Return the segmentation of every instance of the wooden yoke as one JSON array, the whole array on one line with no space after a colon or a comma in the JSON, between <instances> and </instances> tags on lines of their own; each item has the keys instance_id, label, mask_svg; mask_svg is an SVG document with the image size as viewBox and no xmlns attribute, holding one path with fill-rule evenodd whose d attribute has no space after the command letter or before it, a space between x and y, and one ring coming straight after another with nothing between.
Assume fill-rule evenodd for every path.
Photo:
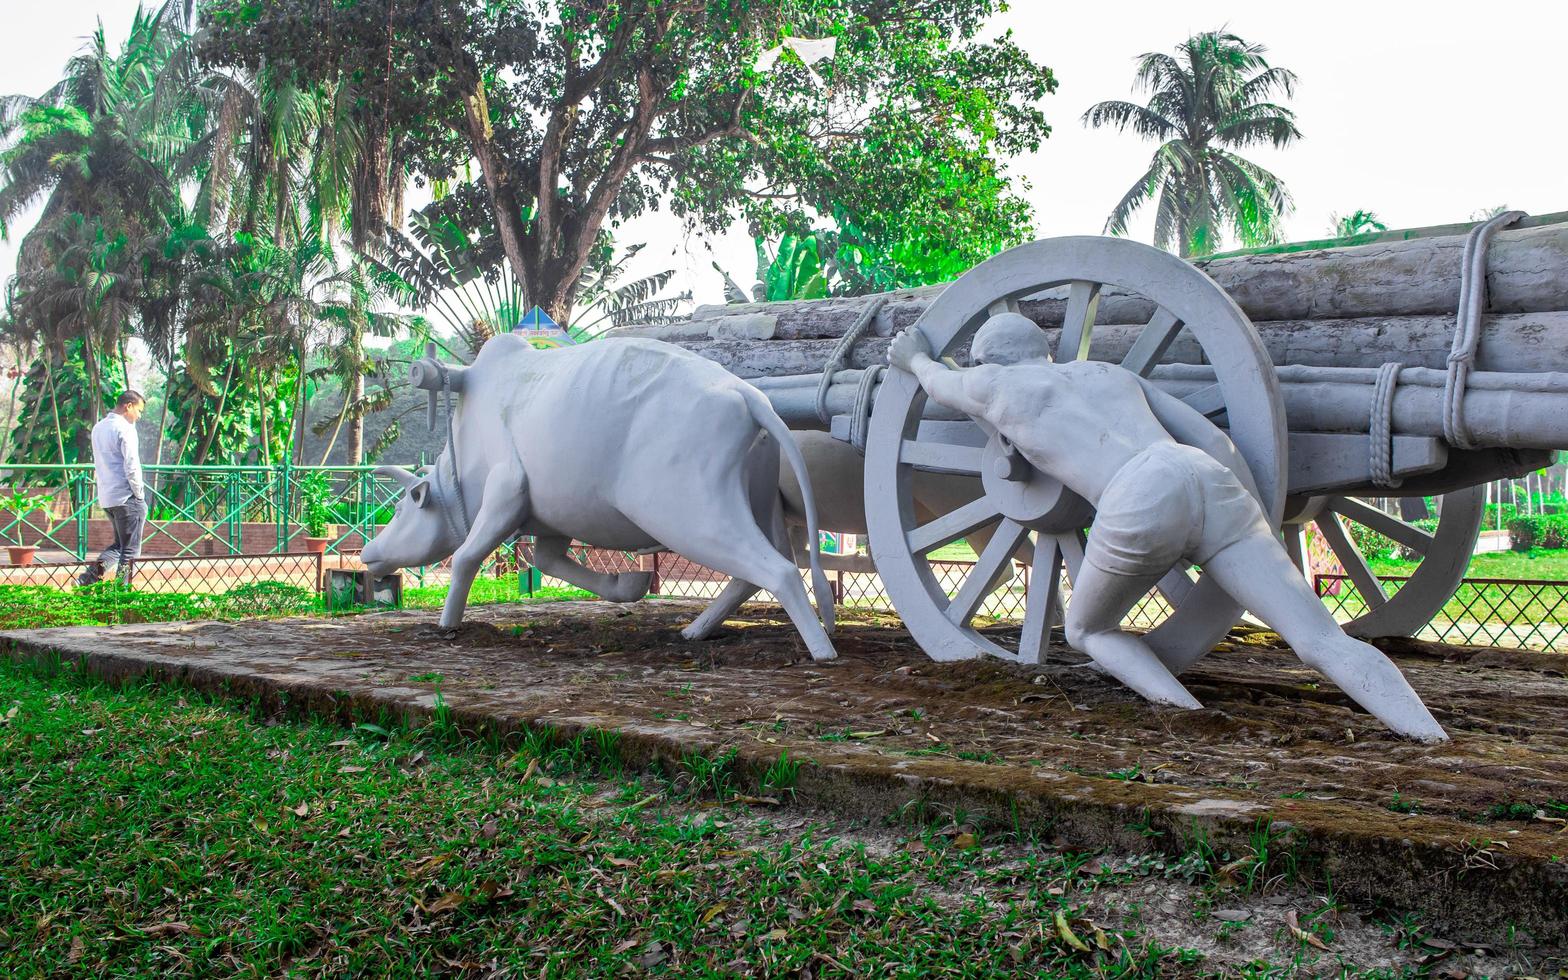
<instances>
[{"instance_id":1,"label":"wooden yoke","mask_svg":"<svg viewBox=\"0 0 1568 980\"><path fill-rule=\"evenodd\" d=\"M460 393L464 390L464 381L468 368L439 361L436 356L438 346L432 341L427 341L425 348L425 356L413 362L409 369L409 382L411 387L428 391L427 425L432 432L436 427L438 404L438 394L444 391Z\"/></svg>"}]
</instances>

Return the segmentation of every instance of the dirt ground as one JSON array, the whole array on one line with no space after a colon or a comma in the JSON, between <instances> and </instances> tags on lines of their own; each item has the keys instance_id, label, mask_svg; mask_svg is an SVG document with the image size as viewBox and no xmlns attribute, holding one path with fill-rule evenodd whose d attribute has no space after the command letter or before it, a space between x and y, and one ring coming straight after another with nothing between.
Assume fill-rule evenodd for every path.
<instances>
[{"instance_id":1,"label":"dirt ground","mask_svg":"<svg viewBox=\"0 0 1568 980\"><path fill-rule=\"evenodd\" d=\"M1498 825L1498 806L1529 805L1544 812L1546 823L1516 807L1502 825L1550 828L1556 804L1568 802L1568 656L1397 641L1382 643L1454 739L1450 744L1427 747L1389 734L1266 632L1237 635L1183 678L1205 709L1184 711L1155 707L1086 667L1083 657L1057 644L1045 667L1026 667L990 659L938 665L926 659L905 632L874 615L850 613L835 639L840 660L814 664L777 608L749 607L715 638L698 644L679 638L690 609L644 606L585 615L580 603L487 609L454 640L441 640L400 617L363 620L367 628L337 639L342 627L253 623L243 627L248 638L278 652L376 659L383 683L439 671L448 699L466 690L478 695L510 674L527 676L526 697L566 714L610 713L767 737L790 736L854 742L890 754L938 755L1015 766L1046 766L1140 782L1240 789L1271 797L1330 799L1395 814L1418 813Z\"/></svg>"}]
</instances>

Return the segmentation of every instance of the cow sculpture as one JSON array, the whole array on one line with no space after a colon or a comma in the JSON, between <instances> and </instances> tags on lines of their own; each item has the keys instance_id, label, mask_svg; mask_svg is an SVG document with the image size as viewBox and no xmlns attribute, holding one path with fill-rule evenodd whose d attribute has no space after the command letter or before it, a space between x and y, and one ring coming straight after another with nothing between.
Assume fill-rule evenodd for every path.
<instances>
[{"instance_id":1,"label":"cow sculpture","mask_svg":"<svg viewBox=\"0 0 1568 980\"><path fill-rule=\"evenodd\" d=\"M395 466L376 470L407 488L390 522L364 549L363 560L373 575L452 558L452 580L439 622L446 631L459 627L473 580L485 558L519 531L537 538L535 561L542 571L614 601L634 601L647 594L648 574L601 575L566 557L571 540L622 551L672 550L735 579L682 635L703 639L760 587L774 593L816 660L833 659L831 592L818 560L816 509L803 459L788 429L761 392L712 362L655 340L620 339L538 351L521 338L505 334L489 341L468 368L424 360L411 381L448 392L450 439L434 465L417 474ZM791 555L778 482L781 454L800 482L819 623Z\"/></svg>"}]
</instances>

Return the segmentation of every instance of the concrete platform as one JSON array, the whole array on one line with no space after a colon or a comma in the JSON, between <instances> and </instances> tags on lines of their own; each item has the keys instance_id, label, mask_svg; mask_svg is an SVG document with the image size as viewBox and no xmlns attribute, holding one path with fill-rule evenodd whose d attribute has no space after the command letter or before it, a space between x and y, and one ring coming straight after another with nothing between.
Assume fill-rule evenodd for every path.
<instances>
[{"instance_id":1,"label":"concrete platform","mask_svg":"<svg viewBox=\"0 0 1568 980\"><path fill-rule=\"evenodd\" d=\"M815 664L775 607L755 606L706 644L684 641L676 630L701 607L693 602L651 601L635 606L583 602L483 607L455 640L440 639L430 628L434 612L410 611L342 618L76 628L0 633L0 643L13 657L74 660L107 679L150 676L338 718L426 717L443 702L464 727L506 732L546 726L561 737L613 729L624 762L675 771L693 752L716 756L734 749L735 776L754 793L780 754L805 761L794 789L796 801L863 818L910 819L953 811L1081 848L1180 852L1199 846L1248 855L1267 842L1271 868L1327 883L1341 896L1425 914L1432 922L1492 932L1516 925L1545 943L1568 944L1568 657L1401 641L1385 645L1455 739L1448 746L1421 746L1392 737L1264 632L1238 633L1186 678L1205 710L1188 712L1153 707L1081 666L1082 658L1058 647L1046 668L1027 668L987 659L941 666L926 660L895 621L846 610L835 663Z\"/></svg>"}]
</instances>

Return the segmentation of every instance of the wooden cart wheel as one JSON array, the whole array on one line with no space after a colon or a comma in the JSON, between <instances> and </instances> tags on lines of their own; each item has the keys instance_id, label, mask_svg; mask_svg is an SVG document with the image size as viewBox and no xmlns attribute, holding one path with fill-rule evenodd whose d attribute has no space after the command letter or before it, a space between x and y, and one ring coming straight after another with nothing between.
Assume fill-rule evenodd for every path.
<instances>
[{"instance_id":1,"label":"wooden cart wheel","mask_svg":"<svg viewBox=\"0 0 1568 980\"><path fill-rule=\"evenodd\" d=\"M865 476L867 522L872 554L895 609L924 651L935 660L965 659L983 653L1038 663L1060 610L1059 583L1064 565L1071 578L1081 557L1092 510L1082 498L1020 460L997 435L988 437L972 422L921 421L927 398L913 375L890 370L882 382L868 431ZM1066 237L1019 246L982 263L948 287L915 323L941 357L958 351L993 312L1016 308L1017 299L1057 286L1067 286L1066 316L1056 355L1058 361L1087 357L1101 288L1112 286L1152 301L1157 309L1122 363L1145 377L1184 328L1200 345L1216 372L1217 383L1190 396L1186 401L1215 420L1228 414L1229 433L1251 470L1265 515L1278 528L1284 499L1286 430L1281 392L1270 359L1249 319L1222 289L1197 268L1163 251L1122 238ZM1180 567L1164 577L1160 589L1176 608L1172 616L1147 636L1157 652L1188 660L1207 650L1238 620L1241 610L1215 583ZM1032 571L1018 648L1008 649L972 625L1017 553L1032 545ZM986 493L974 501L921 524L915 517L910 481L917 468L980 477ZM951 598L933 573L929 556L944 545L987 528L995 528L974 567Z\"/></svg>"},{"instance_id":2,"label":"wooden cart wheel","mask_svg":"<svg viewBox=\"0 0 1568 980\"><path fill-rule=\"evenodd\" d=\"M1438 498L1438 526L1431 533L1410 522L1427 516L1423 497L1402 498L1402 517L1395 516L1358 497L1336 496L1313 498L1285 527L1285 543L1294 560L1306 572L1304 530L1311 523L1343 567L1346 575L1367 606L1366 612L1343 624L1347 634L1363 637L1412 636L1426 625L1449 601L1465 575L1485 515L1485 485L1452 492ZM1410 577L1391 591L1388 582L1377 579L1348 529L1353 523L1377 532L1419 555L1419 564Z\"/></svg>"}]
</instances>

